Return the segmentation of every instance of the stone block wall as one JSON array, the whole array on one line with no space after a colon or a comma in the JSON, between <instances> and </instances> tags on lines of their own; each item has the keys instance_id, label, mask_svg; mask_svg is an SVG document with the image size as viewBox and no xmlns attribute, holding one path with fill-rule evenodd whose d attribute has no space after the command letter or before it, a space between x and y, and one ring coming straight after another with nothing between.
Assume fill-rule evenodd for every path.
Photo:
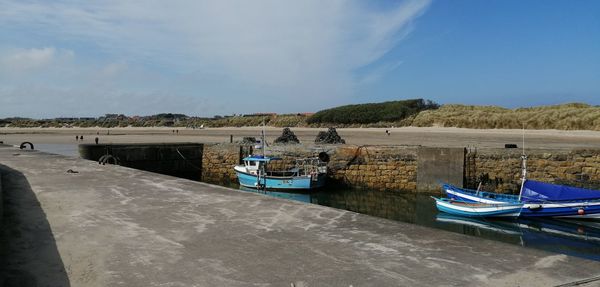
<instances>
[{"instance_id":1,"label":"stone block wall","mask_svg":"<svg viewBox=\"0 0 600 287\"><path fill-rule=\"evenodd\" d=\"M271 169L286 169L294 166L295 158L316 157L320 152L324 151L328 153L331 159L328 165L328 186L368 188L378 190L394 190L411 191L416 189L416 148L397 146L392 147L380 146L362 146L332 145L317 146L291 145L270 146L268 153L281 157L281 161L271 165ZM245 154L240 153L240 146L235 144L218 144L204 146L202 181L221 184L237 183L237 179L233 168Z\"/></svg>"},{"instance_id":2,"label":"stone block wall","mask_svg":"<svg viewBox=\"0 0 600 287\"><path fill-rule=\"evenodd\" d=\"M416 147L411 147L397 146L393 147L379 146L341 146L335 150L331 157L331 161L328 165L330 172L330 182L344 186L382 190L414 191L417 185L416 180L416 172L417 168L416 155Z\"/></svg>"},{"instance_id":3,"label":"stone block wall","mask_svg":"<svg viewBox=\"0 0 600 287\"><path fill-rule=\"evenodd\" d=\"M550 183L563 184L587 188L600 189L600 150L580 149L582 150L562 151L552 151L536 150L527 152L528 160L527 162L528 170L527 178ZM520 187L521 167L521 152L516 150L499 150L481 150L477 152L476 161L477 174L487 176L488 180L486 189L494 189L499 192L518 192Z\"/></svg>"},{"instance_id":4,"label":"stone block wall","mask_svg":"<svg viewBox=\"0 0 600 287\"><path fill-rule=\"evenodd\" d=\"M240 164L240 145L236 144L211 144L213 145L205 144L202 157L202 173L201 180L205 182L228 185L237 182L237 178L233 168L236 165Z\"/></svg>"}]
</instances>

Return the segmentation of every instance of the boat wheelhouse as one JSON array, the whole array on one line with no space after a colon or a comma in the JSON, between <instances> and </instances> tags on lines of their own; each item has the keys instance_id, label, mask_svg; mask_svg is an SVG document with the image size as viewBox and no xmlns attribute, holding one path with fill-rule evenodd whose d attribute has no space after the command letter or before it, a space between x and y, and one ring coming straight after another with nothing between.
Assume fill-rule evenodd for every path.
<instances>
[{"instance_id":1,"label":"boat wheelhouse","mask_svg":"<svg viewBox=\"0 0 600 287\"><path fill-rule=\"evenodd\" d=\"M238 165L234 167L237 176L240 184L245 187L259 189L307 190L314 189L324 186L327 172L327 168L326 163L317 158L305 158L295 160L294 167L289 169L281 170L274 170L269 167L272 162L283 160L281 158L253 155L243 159L243 165Z\"/></svg>"}]
</instances>

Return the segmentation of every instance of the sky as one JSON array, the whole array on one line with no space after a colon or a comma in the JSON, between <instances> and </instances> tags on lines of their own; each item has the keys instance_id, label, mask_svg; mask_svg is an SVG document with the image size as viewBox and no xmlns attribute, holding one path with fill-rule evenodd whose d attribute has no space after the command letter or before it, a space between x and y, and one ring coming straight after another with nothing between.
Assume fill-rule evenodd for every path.
<instances>
[{"instance_id":1,"label":"sky","mask_svg":"<svg viewBox=\"0 0 600 287\"><path fill-rule=\"evenodd\" d=\"M269 112L285 113L312 112L339 105L419 98L429 99L442 104L498 105L510 108L576 102L600 105L600 0L458 0L452 1L408 0L404 1L316 0L288 1L273 0L237 1L221 0L217 1L107 0L72 1L0 0L0 118L16 116L39 118L71 116L98 116L108 113L147 115L166 112L205 116Z\"/></svg>"}]
</instances>

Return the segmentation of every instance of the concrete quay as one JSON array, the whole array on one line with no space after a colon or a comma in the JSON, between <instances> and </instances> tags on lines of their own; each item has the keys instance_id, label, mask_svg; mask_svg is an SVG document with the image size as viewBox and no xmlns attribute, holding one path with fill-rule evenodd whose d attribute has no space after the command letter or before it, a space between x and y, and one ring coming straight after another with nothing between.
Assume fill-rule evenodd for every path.
<instances>
[{"instance_id":1,"label":"concrete quay","mask_svg":"<svg viewBox=\"0 0 600 287\"><path fill-rule=\"evenodd\" d=\"M551 286L575 282L600 276L600 262L593 261L540 251L368 216L346 211L243 192L198 182L112 165L100 165L92 161L0 146L0 167L4 213L0 254L0 286L127 286ZM599 280L577 286L598 286Z\"/></svg>"}]
</instances>

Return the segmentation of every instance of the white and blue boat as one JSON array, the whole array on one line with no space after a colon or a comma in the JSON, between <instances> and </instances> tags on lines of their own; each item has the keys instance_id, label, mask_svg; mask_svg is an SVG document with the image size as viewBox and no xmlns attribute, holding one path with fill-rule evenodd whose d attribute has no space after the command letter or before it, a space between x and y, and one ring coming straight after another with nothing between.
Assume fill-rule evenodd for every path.
<instances>
[{"instance_id":1,"label":"white and blue boat","mask_svg":"<svg viewBox=\"0 0 600 287\"><path fill-rule=\"evenodd\" d=\"M440 198L432 197L436 202L436 208L440 211L450 214L461 216L472 217L518 217L524 204L518 203L508 203L494 204L475 202L469 202L451 199L449 198Z\"/></svg>"},{"instance_id":2,"label":"white and blue boat","mask_svg":"<svg viewBox=\"0 0 600 287\"><path fill-rule=\"evenodd\" d=\"M586 219L600 219L600 191L541 182L527 179L527 157L523 151L521 171L522 169L521 187L518 195L503 194L460 188L447 184L443 184L443 191L447 194L447 198L469 202L492 204L523 204L523 208L520 214L521 217L556 217Z\"/></svg>"},{"instance_id":3,"label":"white and blue boat","mask_svg":"<svg viewBox=\"0 0 600 287\"><path fill-rule=\"evenodd\" d=\"M501 204L506 203L510 204L519 203L523 203L522 217L557 217L587 219L600 219L600 191L572 187L552 184L530 180L525 180L521 189L520 195L502 194L461 188L447 184L443 185L443 190L447 195L448 198L469 202L473 202L493 204Z\"/></svg>"},{"instance_id":4,"label":"white and blue boat","mask_svg":"<svg viewBox=\"0 0 600 287\"><path fill-rule=\"evenodd\" d=\"M248 188L276 190L309 190L319 188L325 185L327 170L327 164L318 158L297 159L293 168L279 171L269 169L270 162L281 160L281 158L255 155L243 159L243 165L236 165L234 169L238 178L240 185Z\"/></svg>"}]
</instances>

